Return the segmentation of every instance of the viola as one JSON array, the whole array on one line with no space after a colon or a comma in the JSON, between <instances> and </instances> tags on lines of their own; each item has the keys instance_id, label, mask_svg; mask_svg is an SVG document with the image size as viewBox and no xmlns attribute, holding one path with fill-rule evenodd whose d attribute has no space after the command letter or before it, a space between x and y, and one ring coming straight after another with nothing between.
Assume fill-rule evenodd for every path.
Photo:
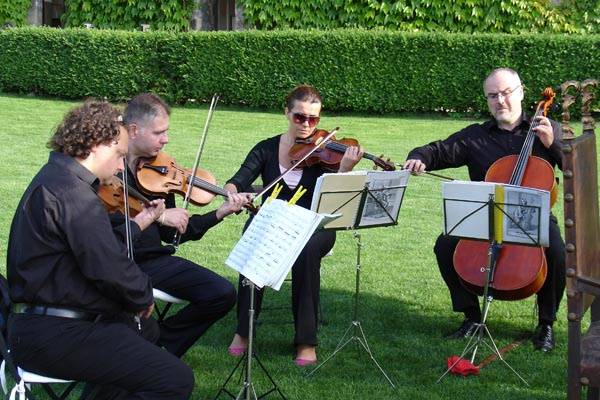
<instances>
[{"instance_id":1,"label":"viola","mask_svg":"<svg viewBox=\"0 0 600 400\"><path fill-rule=\"evenodd\" d=\"M323 145L323 139L330 133L322 129L316 129L311 136L305 139L296 139L295 143L290 149L288 153L292 162L302 159L305 155L316 147L319 147L313 154L297 166L300 167L306 167L317 164L321 164L326 169L333 171L339 170L340 164L344 153L348 147L354 146L358 147L359 143L356 139L350 138L344 138L337 140L334 136ZM362 157L373 161L375 165L386 171L392 171L396 169L394 164L379 157L377 157L365 152Z\"/></svg>"},{"instance_id":2,"label":"viola","mask_svg":"<svg viewBox=\"0 0 600 400\"><path fill-rule=\"evenodd\" d=\"M124 214L125 207L124 186L123 182L118 176L113 176L109 184L107 185L101 185L98 190L97 194L105 206L107 212L112 213L119 211ZM144 195L140 193L132 187L128 187L128 197L127 201L130 215L134 217L141 212L150 201Z\"/></svg>"},{"instance_id":3,"label":"viola","mask_svg":"<svg viewBox=\"0 0 600 400\"><path fill-rule=\"evenodd\" d=\"M191 184L192 188L189 200L193 205L202 206L209 204L217 195L227 198L228 194L224 189L216 185L216 179L209 171L198 168L195 176L192 176L192 171L177 164L176 160L166 153L161 151L157 156L151 159L147 160L142 159L137 166L136 176L138 184L143 191L151 195L164 196L170 193L174 193L185 196ZM256 212L255 206L248 204L244 206L251 211Z\"/></svg>"},{"instance_id":4,"label":"viola","mask_svg":"<svg viewBox=\"0 0 600 400\"><path fill-rule=\"evenodd\" d=\"M547 266L544 249L540 247L509 244L502 244L496 266L494 279L490 286L494 289L495 297L504 300L517 300L525 298L537 292L543 286L547 273ZM519 154L506 156L499 159L491 165L486 174L485 181L503 183L556 192L556 182L552 166L544 159L531 155L536 134L533 130L538 124L536 118L541 115L545 116L553 101L555 94L551 88L546 88L543 94L544 100L539 102L523 146ZM477 294L481 295L485 284L487 272L482 266L487 265L489 244L487 242L461 239L458 244L453 258L456 271L465 287ZM556 193L552 196L556 201Z\"/></svg>"}]
</instances>

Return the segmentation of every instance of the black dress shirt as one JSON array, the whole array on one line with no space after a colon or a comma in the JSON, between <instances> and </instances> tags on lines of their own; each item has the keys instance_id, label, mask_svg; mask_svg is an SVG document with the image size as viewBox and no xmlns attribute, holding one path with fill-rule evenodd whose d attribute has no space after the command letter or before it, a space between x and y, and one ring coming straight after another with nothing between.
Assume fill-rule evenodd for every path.
<instances>
[{"instance_id":1,"label":"black dress shirt","mask_svg":"<svg viewBox=\"0 0 600 400\"><path fill-rule=\"evenodd\" d=\"M484 181L486 172L495 161L504 156L518 154L523 146L530 124L530 120L524 117L520 125L511 131L500 129L494 119L483 123L471 125L443 140L436 141L414 149L409 154L407 159L417 159L426 164L426 170L430 171L448 168L467 166L471 181ZM548 161L552 166L562 168L562 130L560 124L550 120L554 134L553 144L548 149L544 146L537 136L533 145L532 154Z\"/></svg>"},{"instance_id":2,"label":"black dress shirt","mask_svg":"<svg viewBox=\"0 0 600 400\"><path fill-rule=\"evenodd\" d=\"M135 313L148 307L153 301L151 282L147 275L142 272L137 265L128 259L125 247L114 235L107 213L96 194L98 178L69 155L52 152L47 163L34 178L21 199L12 222L7 253L7 272L12 302L59 306L106 314L117 314L125 311Z\"/></svg>"},{"instance_id":3,"label":"black dress shirt","mask_svg":"<svg viewBox=\"0 0 600 400\"><path fill-rule=\"evenodd\" d=\"M164 255L169 255L174 253L175 249L172 244L176 231L174 228L162 226L157 222L154 222L143 231L134 223L131 224L132 228L132 238L134 250L134 259L138 262ZM198 240L211 228L220 222L216 215L216 210L200 215L194 215L190 216L186 232L181 236L180 243L183 243L189 240ZM126 243L125 234L124 216L119 212L110 215L111 224L113 225L115 233L123 243ZM149 195L145 196L149 199L157 199L161 198L165 199L165 204L166 208L176 208L175 195L171 193L165 197ZM139 192L145 193L139 186L131 171L127 169L129 186Z\"/></svg>"},{"instance_id":4,"label":"black dress shirt","mask_svg":"<svg viewBox=\"0 0 600 400\"><path fill-rule=\"evenodd\" d=\"M279 145L281 134L259 142L249 153L240 168L228 182L235 185L239 192L252 192L251 186L260 174L262 179L263 185L268 185L281 175L279 164ZM307 192L300 198L296 204L305 208L310 209L313 193L317 178L327 171L317 164L309 167L303 168L302 177L298 184L307 189ZM279 182L283 186L278 198L282 200L289 200L296 191L289 188L283 179ZM263 200L270 195L273 189L263 195Z\"/></svg>"}]
</instances>

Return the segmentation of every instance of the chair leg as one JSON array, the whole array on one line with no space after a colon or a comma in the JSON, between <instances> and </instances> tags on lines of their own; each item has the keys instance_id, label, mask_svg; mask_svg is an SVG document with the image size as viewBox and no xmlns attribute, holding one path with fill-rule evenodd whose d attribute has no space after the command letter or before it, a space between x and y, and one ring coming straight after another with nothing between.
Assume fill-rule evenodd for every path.
<instances>
[{"instance_id":1,"label":"chair leg","mask_svg":"<svg viewBox=\"0 0 600 400\"><path fill-rule=\"evenodd\" d=\"M597 387L588 387L587 392L587 400L599 400L600 396L600 389Z\"/></svg>"},{"instance_id":2,"label":"chair leg","mask_svg":"<svg viewBox=\"0 0 600 400\"><path fill-rule=\"evenodd\" d=\"M26 400L26 391L25 384L21 379L13 388L10 393L9 400Z\"/></svg>"},{"instance_id":3,"label":"chair leg","mask_svg":"<svg viewBox=\"0 0 600 400\"><path fill-rule=\"evenodd\" d=\"M327 322L324 316L322 309L322 303L320 297L318 306L319 312L319 317L318 319L319 327L322 326L326 325Z\"/></svg>"},{"instance_id":4,"label":"chair leg","mask_svg":"<svg viewBox=\"0 0 600 400\"><path fill-rule=\"evenodd\" d=\"M155 302L155 310L157 314L158 318L157 317L157 322L160 323L164 320L173 303L166 303L163 309L160 308L157 302Z\"/></svg>"}]
</instances>

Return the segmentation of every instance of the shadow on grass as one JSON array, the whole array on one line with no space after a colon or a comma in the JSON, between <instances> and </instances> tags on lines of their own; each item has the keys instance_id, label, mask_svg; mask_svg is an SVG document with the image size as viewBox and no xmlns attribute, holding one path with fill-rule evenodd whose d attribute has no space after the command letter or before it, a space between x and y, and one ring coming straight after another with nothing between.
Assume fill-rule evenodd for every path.
<instances>
[{"instance_id":1,"label":"shadow on grass","mask_svg":"<svg viewBox=\"0 0 600 400\"><path fill-rule=\"evenodd\" d=\"M287 286L281 293L269 292L265 295L264 308L257 331L256 348L262 362L289 399L450 399L471 397L505 399L564 399L564 373L557 372L556 363L563 363L564 355L557 351L548 355L533 351L529 340L505 356L506 360L529 381L530 387L525 387L501 361L496 361L484 368L479 376L467 378L448 376L440 383L435 382L444 371L447 357L462 352L466 341L444 339L444 334L456 328L462 319L452 313L429 310L420 304L361 293L358 317L375 358L398 387L393 390L362 347L355 342L349 344L311 377L305 377L310 370L296 367L292 362L294 354L289 291ZM213 398L237 362L234 358L227 356L226 349L233 333L235 322L232 312L227 318L212 329L186 358L186 362L195 367L198 398ZM323 289L321 295L325 324L320 328L318 354L321 361L331 354L353 319L353 292ZM489 327L499 347L505 346L527 332L522 323L514 321L494 321L492 312ZM261 394L270 387L263 374L254 363L254 381ZM478 361L490 354L487 348L480 348ZM228 386L232 390L241 387L241 383L235 382ZM273 393L266 398L279 398Z\"/></svg>"}]
</instances>

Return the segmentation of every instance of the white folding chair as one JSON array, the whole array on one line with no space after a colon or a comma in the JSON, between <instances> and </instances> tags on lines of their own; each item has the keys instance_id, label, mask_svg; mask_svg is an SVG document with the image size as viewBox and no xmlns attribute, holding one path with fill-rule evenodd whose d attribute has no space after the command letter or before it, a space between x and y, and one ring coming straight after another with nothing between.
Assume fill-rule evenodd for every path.
<instances>
[{"instance_id":1,"label":"white folding chair","mask_svg":"<svg viewBox=\"0 0 600 400\"><path fill-rule=\"evenodd\" d=\"M9 399L12 400L24 400L31 399L30 392L32 384L39 384L46 392L52 400L65 400L77 385L79 382L48 377L29 372L17 366L16 370L19 378L10 392ZM0 366L0 379L3 392L6 394L8 393L6 373L6 360L3 360ZM67 386L58 394L50 384L66 384Z\"/></svg>"},{"instance_id":2,"label":"white folding chair","mask_svg":"<svg viewBox=\"0 0 600 400\"><path fill-rule=\"evenodd\" d=\"M169 310L173 304L181 304L186 302L185 300L177 298L172 296L167 293L153 287L153 293L155 301L155 307L154 309L158 317L157 321L162 322L166 316ZM162 309L158 306L160 305L155 300L160 300L166 303Z\"/></svg>"}]
</instances>

